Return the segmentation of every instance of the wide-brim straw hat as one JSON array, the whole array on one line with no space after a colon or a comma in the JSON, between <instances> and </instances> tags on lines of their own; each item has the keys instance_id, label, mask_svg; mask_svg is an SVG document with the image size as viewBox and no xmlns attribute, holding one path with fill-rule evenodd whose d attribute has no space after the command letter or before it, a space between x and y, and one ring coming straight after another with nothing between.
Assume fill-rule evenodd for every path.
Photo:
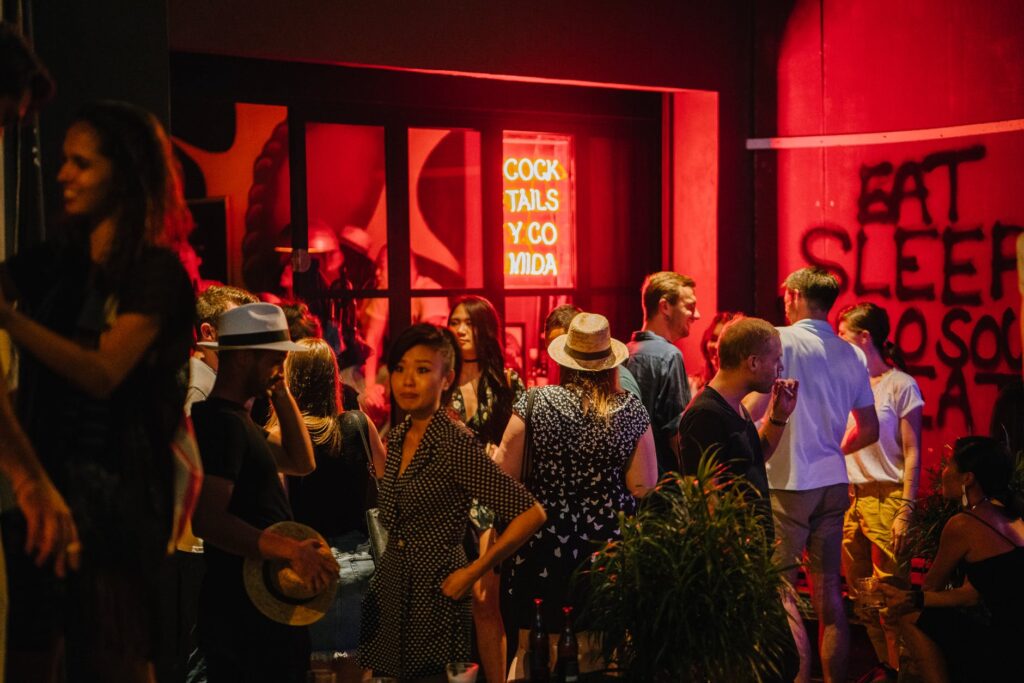
<instances>
[{"instance_id":1,"label":"wide-brim straw hat","mask_svg":"<svg viewBox=\"0 0 1024 683\"><path fill-rule=\"evenodd\" d=\"M260 302L242 305L224 312L217 320L218 341L198 342L199 346L220 350L245 350L308 351L307 347L292 342L286 316L281 308L273 304Z\"/></svg>"},{"instance_id":2,"label":"wide-brim straw hat","mask_svg":"<svg viewBox=\"0 0 1024 683\"><path fill-rule=\"evenodd\" d=\"M629 353L625 344L611 337L609 322L603 315L591 313L580 313L573 318L567 333L553 340L548 347L548 354L555 362L564 367L584 371L596 372L616 367L628 358Z\"/></svg>"},{"instance_id":3,"label":"wide-brim straw hat","mask_svg":"<svg viewBox=\"0 0 1024 683\"><path fill-rule=\"evenodd\" d=\"M318 594L300 580L286 560L245 558L243 565L243 578L246 591L255 607L268 618L282 624L300 626L312 624L322 618L331 607L339 584L337 576ZM312 528L296 522L284 521L272 525L268 530L297 540L316 539L329 551L329 546L322 536Z\"/></svg>"}]
</instances>

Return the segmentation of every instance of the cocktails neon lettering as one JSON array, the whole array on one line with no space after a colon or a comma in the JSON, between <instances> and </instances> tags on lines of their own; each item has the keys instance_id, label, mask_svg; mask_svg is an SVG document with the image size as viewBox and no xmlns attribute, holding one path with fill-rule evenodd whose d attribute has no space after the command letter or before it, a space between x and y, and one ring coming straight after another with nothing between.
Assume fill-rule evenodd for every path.
<instances>
[{"instance_id":1,"label":"cocktails neon lettering","mask_svg":"<svg viewBox=\"0 0 1024 683\"><path fill-rule=\"evenodd\" d=\"M509 275L552 275L557 276L558 271L556 262L552 253L539 253L518 252L507 254L509 261Z\"/></svg>"},{"instance_id":2,"label":"cocktails neon lettering","mask_svg":"<svg viewBox=\"0 0 1024 683\"><path fill-rule=\"evenodd\" d=\"M556 159L507 158L503 166L504 177L510 181L524 181L537 180L545 182L562 180L558 168L560 163Z\"/></svg>"},{"instance_id":3,"label":"cocktails neon lettering","mask_svg":"<svg viewBox=\"0 0 1024 683\"><path fill-rule=\"evenodd\" d=\"M533 188L529 189L509 189L504 191L510 208L510 212L515 213L526 211L534 211L557 212L560 206L559 193L558 189L552 188L546 190L544 202L541 201L541 190Z\"/></svg>"},{"instance_id":4,"label":"cocktails neon lettering","mask_svg":"<svg viewBox=\"0 0 1024 683\"><path fill-rule=\"evenodd\" d=\"M537 221L533 221L526 225L526 238L529 243L534 245L541 244L549 246L554 245L558 240L558 230L556 225L550 221L542 223ZM524 225L524 221L508 221L507 226L513 237L513 243L519 245L521 240Z\"/></svg>"}]
</instances>

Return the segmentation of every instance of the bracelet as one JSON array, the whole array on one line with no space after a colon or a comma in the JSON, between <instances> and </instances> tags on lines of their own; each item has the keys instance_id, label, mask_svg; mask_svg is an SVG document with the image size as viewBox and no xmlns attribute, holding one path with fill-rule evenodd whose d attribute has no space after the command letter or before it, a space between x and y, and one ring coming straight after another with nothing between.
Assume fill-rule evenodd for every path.
<instances>
[{"instance_id":1,"label":"bracelet","mask_svg":"<svg viewBox=\"0 0 1024 683\"><path fill-rule=\"evenodd\" d=\"M780 427L784 427L788 424L788 420L776 420L773 416L769 416L769 422L773 425Z\"/></svg>"}]
</instances>

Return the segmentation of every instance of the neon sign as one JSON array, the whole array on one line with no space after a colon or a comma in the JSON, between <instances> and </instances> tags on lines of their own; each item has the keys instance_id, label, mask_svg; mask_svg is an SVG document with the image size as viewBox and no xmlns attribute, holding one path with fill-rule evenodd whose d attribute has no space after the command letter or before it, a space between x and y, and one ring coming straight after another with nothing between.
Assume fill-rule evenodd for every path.
<instances>
[{"instance_id":1,"label":"neon sign","mask_svg":"<svg viewBox=\"0 0 1024 683\"><path fill-rule=\"evenodd\" d=\"M506 287L572 287L574 283L574 216L572 210L573 173L571 136L539 133L507 132L504 139L503 182L504 232L504 271Z\"/></svg>"}]
</instances>

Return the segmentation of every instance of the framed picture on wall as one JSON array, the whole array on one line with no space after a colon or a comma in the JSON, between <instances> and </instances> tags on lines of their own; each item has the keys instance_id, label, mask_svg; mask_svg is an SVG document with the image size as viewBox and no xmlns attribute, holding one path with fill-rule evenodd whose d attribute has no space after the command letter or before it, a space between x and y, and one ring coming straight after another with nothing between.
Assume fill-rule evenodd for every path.
<instances>
[{"instance_id":1,"label":"framed picture on wall","mask_svg":"<svg viewBox=\"0 0 1024 683\"><path fill-rule=\"evenodd\" d=\"M526 358L525 331L525 326L523 323L511 322L505 324L505 366L514 370L525 380Z\"/></svg>"}]
</instances>

